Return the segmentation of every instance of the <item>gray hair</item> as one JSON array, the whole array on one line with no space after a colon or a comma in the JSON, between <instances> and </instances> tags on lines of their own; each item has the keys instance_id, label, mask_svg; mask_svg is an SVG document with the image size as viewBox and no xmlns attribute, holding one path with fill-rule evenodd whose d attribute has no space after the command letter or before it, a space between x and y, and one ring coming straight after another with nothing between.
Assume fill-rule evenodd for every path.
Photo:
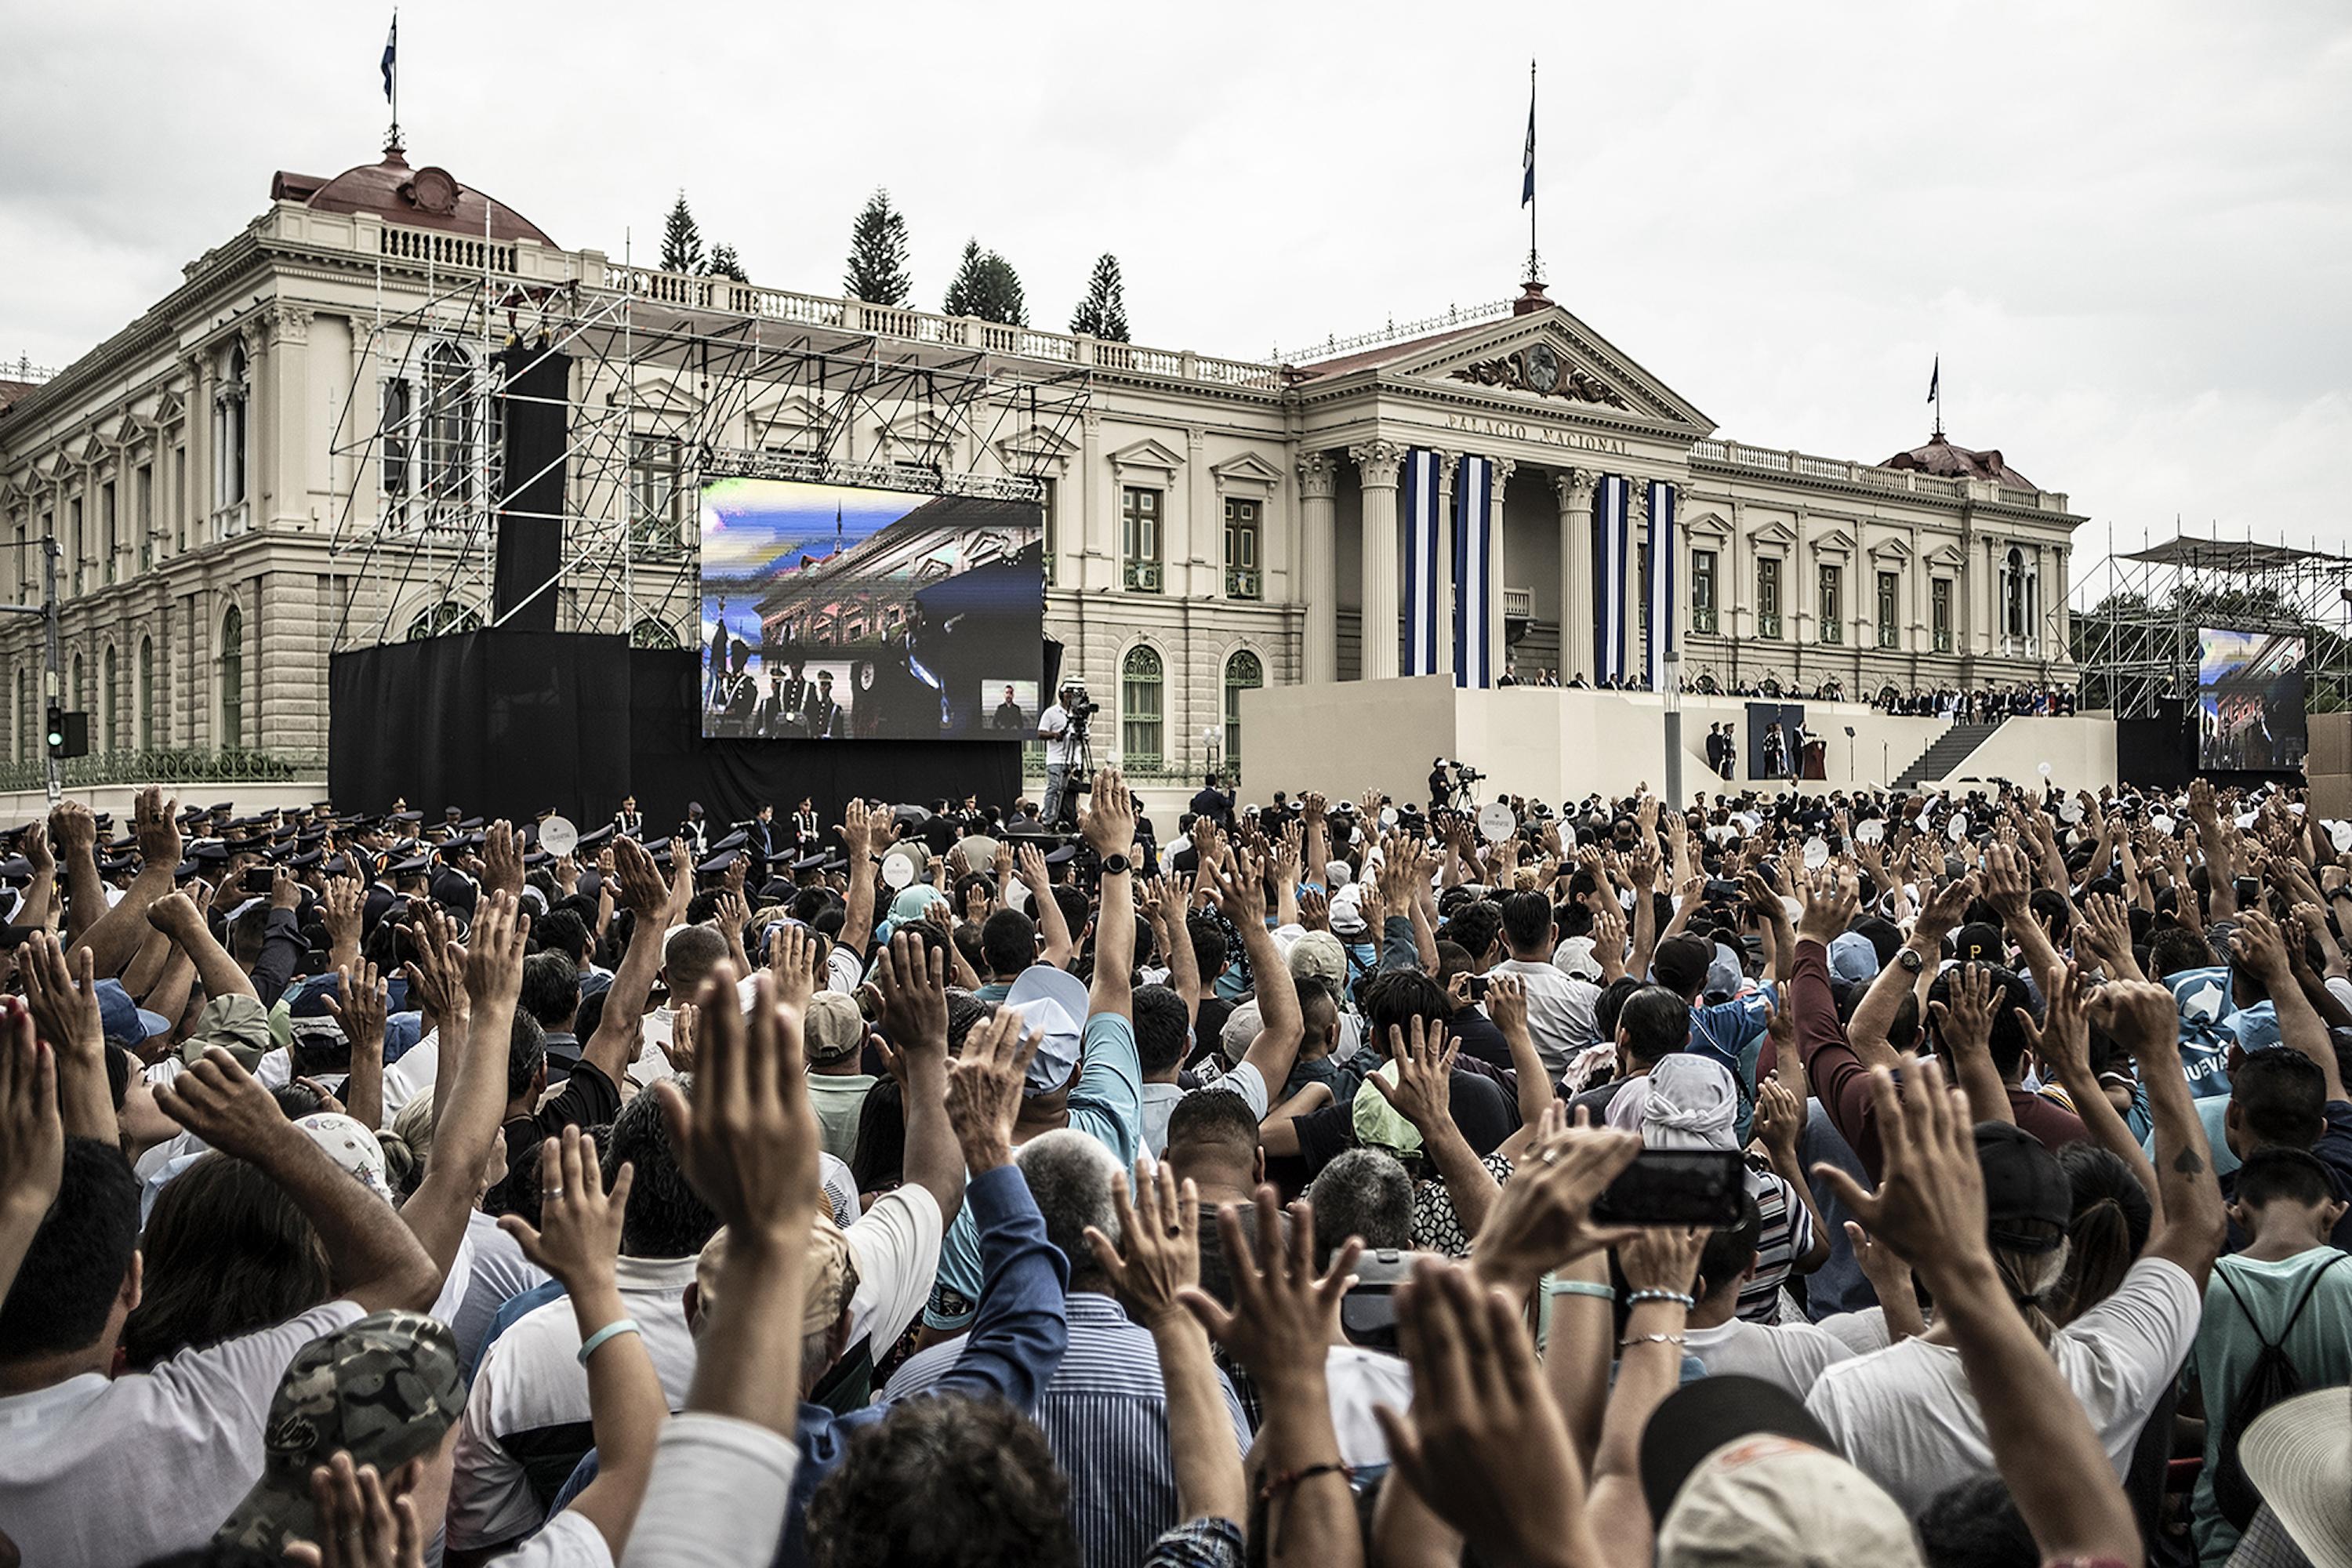
<instances>
[{"instance_id":1,"label":"gray hair","mask_svg":"<svg viewBox=\"0 0 2352 1568\"><path fill-rule=\"evenodd\" d=\"M1368 1147L1345 1151L1328 1163L1309 1185L1305 1195L1312 1206L1317 1268L1328 1268L1330 1257L1351 1237L1360 1237L1367 1250L1412 1248L1413 1182L1401 1163L1386 1152Z\"/></svg>"},{"instance_id":2,"label":"gray hair","mask_svg":"<svg viewBox=\"0 0 2352 1568\"><path fill-rule=\"evenodd\" d=\"M1087 1226L1093 1226L1115 1244L1121 1238L1110 1186L1118 1167L1117 1160L1100 1142L1083 1131L1066 1128L1049 1131L1022 1145L1014 1157L1045 1223L1047 1237L1067 1258L1074 1285L1080 1278L1100 1277L1092 1254L1084 1238Z\"/></svg>"}]
</instances>

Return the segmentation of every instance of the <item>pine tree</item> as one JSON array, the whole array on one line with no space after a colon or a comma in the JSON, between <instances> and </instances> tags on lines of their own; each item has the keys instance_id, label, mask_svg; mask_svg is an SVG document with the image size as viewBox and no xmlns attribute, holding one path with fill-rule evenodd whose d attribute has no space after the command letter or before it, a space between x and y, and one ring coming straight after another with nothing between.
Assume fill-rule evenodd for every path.
<instances>
[{"instance_id":1,"label":"pine tree","mask_svg":"<svg viewBox=\"0 0 2352 1568\"><path fill-rule=\"evenodd\" d=\"M946 295L943 309L947 314L1020 326L1028 326L1024 292L1016 272L1006 259L994 251L982 251L974 238L968 242Z\"/></svg>"},{"instance_id":2,"label":"pine tree","mask_svg":"<svg viewBox=\"0 0 2352 1568\"><path fill-rule=\"evenodd\" d=\"M681 188L666 222L660 255L660 269L666 272L689 274L704 270L704 252L698 229Z\"/></svg>"},{"instance_id":3,"label":"pine tree","mask_svg":"<svg viewBox=\"0 0 2352 1568\"><path fill-rule=\"evenodd\" d=\"M847 294L874 304L903 307L912 297L912 280L908 269L908 242L906 219L891 205L886 189L877 188L854 222L844 288Z\"/></svg>"},{"instance_id":4,"label":"pine tree","mask_svg":"<svg viewBox=\"0 0 2352 1568\"><path fill-rule=\"evenodd\" d=\"M960 259L958 268L948 288L943 303L943 311L951 317L975 315L981 285L980 276L984 258L975 238L969 239Z\"/></svg>"},{"instance_id":5,"label":"pine tree","mask_svg":"<svg viewBox=\"0 0 2352 1568\"><path fill-rule=\"evenodd\" d=\"M748 283L750 279L741 266L736 251L731 245L721 243L714 246L709 255L706 270L710 275L727 278L739 282Z\"/></svg>"},{"instance_id":6,"label":"pine tree","mask_svg":"<svg viewBox=\"0 0 2352 1568\"><path fill-rule=\"evenodd\" d=\"M1131 341L1124 308L1123 287L1119 265L1114 254L1104 253L1096 263L1086 295L1073 314L1070 330L1075 333L1090 334L1098 338L1125 342Z\"/></svg>"}]
</instances>

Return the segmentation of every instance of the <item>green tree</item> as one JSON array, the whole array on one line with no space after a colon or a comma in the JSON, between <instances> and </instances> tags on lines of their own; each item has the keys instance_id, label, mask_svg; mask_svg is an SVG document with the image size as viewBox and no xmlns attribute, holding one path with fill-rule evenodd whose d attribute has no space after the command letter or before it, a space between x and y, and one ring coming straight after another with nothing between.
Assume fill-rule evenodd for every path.
<instances>
[{"instance_id":1,"label":"green tree","mask_svg":"<svg viewBox=\"0 0 2352 1568\"><path fill-rule=\"evenodd\" d=\"M660 256L660 270L687 275L704 271L705 256L700 234L682 188L666 221Z\"/></svg>"},{"instance_id":2,"label":"green tree","mask_svg":"<svg viewBox=\"0 0 2352 1568\"><path fill-rule=\"evenodd\" d=\"M1012 265L997 252L981 250L976 238L968 240L956 274L948 289L943 308L948 315L972 317L1003 324L1028 326L1024 289Z\"/></svg>"},{"instance_id":3,"label":"green tree","mask_svg":"<svg viewBox=\"0 0 2352 1568\"><path fill-rule=\"evenodd\" d=\"M1074 312L1070 329L1074 333L1091 334L1095 337L1124 342L1131 341L1124 307L1122 278L1118 262L1114 254L1104 253L1095 265L1086 295Z\"/></svg>"},{"instance_id":4,"label":"green tree","mask_svg":"<svg viewBox=\"0 0 2352 1568\"><path fill-rule=\"evenodd\" d=\"M720 242L712 247L706 270L711 275L746 283L750 281L732 246Z\"/></svg>"},{"instance_id":5,"label":"green tree","mask_svg":"<svg viewBox=\"0 0 2352 1568\"><path fill-rule=\"evenodd\" d=\"M908 267L908 226L904 216L892 206L886 189L877 187L853 224L851 244L844 286L846 293L874 304L902 307L912 298L913 288Z\"/></svg>"}]
</instances>

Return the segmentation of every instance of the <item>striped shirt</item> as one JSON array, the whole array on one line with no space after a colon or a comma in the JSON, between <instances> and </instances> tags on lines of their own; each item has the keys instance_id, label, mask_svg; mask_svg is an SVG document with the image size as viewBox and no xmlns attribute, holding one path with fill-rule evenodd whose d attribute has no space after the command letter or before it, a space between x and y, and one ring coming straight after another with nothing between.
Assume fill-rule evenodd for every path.
<instances>
[{"instance_id":1,"label":"striped shirt","mask_svg":"<svg viewBox=\"0 0 2352 1568\"><path fill-rule=\"evenodd\" d=\"M1749 1165L1745 1173L1748 1189L1758 1205L1760 1222L1755 1271L1739 1292L1737 1312L1739 1321L1769 1326L1780 1322L1779 1292L1797 1260L1813 1248L1814 1234L1810 1213L1790 1185L1776 1173Z\"/></svg>"},{"instance_id":2,"label":"striped shirt","mask_svg":"<svg viewBox=\"0 0 2352 1568\"><path fill-rule=\"evenodd\" d=\"M1071 1520L1085 1568L1130 1568L1142 1562L1159 1536L1179 1521L1166 1394L1151 1332L1130 1321L1113 1298L1075 1290L1066 1299L1069 1345L1033 1413L1057 1462L1069 1479ZM887 1397L894 1402L922 1393L953 1366L963 1343L961 1337L929 1348L909 1360L890 1381ZM1237 1458L1250 1439L1238 1400L1221 1373L1219 1381L1234 1424Z\"/></svg>"}]
</instances>

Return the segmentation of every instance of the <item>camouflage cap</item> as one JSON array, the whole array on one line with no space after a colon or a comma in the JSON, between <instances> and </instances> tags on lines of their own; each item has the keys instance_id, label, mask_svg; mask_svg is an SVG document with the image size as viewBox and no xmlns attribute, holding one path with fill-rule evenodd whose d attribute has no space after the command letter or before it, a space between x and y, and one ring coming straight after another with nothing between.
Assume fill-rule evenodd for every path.
<instances>
[{"instance_id":1,"label":"camouflage cap","mask_svg":"<svg viewBox=\"0 0 2352 1568\"><path fill-rule=\"evenodd\" d=\"M310 1471L340 1450L349 1450L355 1465L373 1465L383 1474L434 1448L462 1414L467 1398L455 1337L446 1325L419 1312L389 1310L373 1314L307 1343L292 1359L273 1400L264 1436L264 1474L214 1538L274 1554L282 1552L289 1540L318 1540L318 1521L310 1490Z\"/></svg>"}]
</instances>

